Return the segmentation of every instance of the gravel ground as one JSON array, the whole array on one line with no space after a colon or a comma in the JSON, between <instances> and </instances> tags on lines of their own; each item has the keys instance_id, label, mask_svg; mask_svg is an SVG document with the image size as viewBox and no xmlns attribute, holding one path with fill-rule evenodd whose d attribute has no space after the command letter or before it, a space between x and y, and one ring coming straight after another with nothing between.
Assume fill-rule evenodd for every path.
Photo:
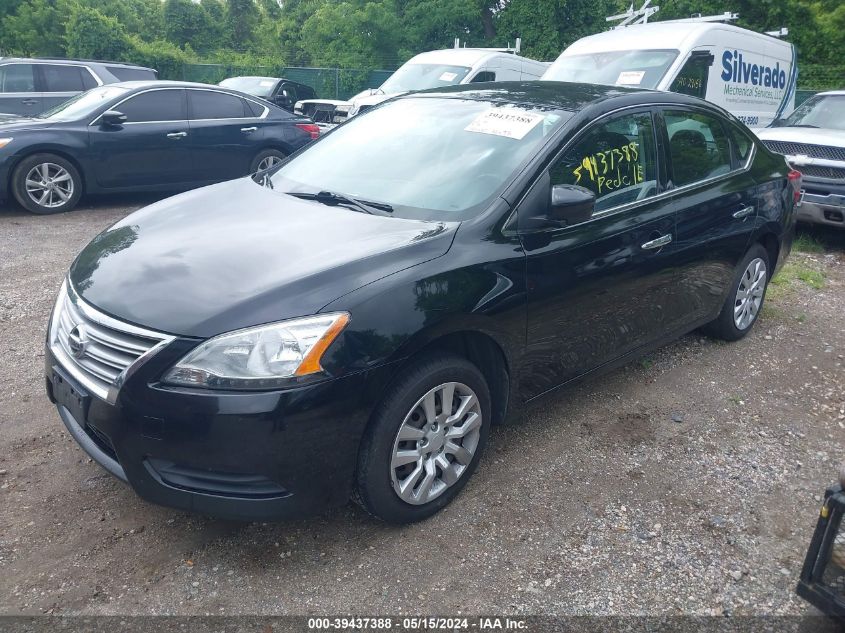
<instances>
[{"instance_id":1,"label":"gravel ground","mask_svg":"<svg viewBox=\"0 0 845 633\"><path fill-rule=\"evenodd\" d=\"M96 233L152 198L102 199L63 216L39 217L0 207L0 504L0 614L319 614L356 612L366 614L801 614L814 613L793 591L825 486L832 482L845 452L845 235L830 235L826 252L792 258L827 275L825 287L816 291L800 283L771 303L752 334L740 343L723 344L692 334L643 360L532 405L516 424L495 429L479 471L456 502L428 522L400 528L379 524L352 505L308 521L241 524L209 519L149 505L90 461L66 433L44 393L42 345L49 311L62 277L73 257Z\"/></svg>"}]
</instances>

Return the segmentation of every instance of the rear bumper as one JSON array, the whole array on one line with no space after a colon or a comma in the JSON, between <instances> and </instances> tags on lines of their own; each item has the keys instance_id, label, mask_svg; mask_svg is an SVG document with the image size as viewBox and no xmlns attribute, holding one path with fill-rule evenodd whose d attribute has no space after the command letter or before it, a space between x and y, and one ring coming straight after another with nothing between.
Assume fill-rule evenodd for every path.
<instances>
[{"instance_id":1,"label":"rear bumper","mask_svg":"<svg viewBox=\"0 0 845 633\"><path fill-rule=\"evenodd\" d=\"M154 503L217 517L240 520L272 520L310 515L347 503L351 493L360 439L372 409L368 395L374 378L387 379L389 367L285 391L252 393L217 393L170 389L140 379L127 382L114 406L91 395L85 407L55 401L63 391L54 384L63 371L48 349L46 353L47 391L69 433L92 459L113 475L129 484L139 496Z\"/></svg>"},{"instance_id":2,"label":"rear bumper","mask_svg":"<svg viewBox=\"0 0 845 633\"><path fill-rule=\"evenodd\" d=\"M802 203L798 210L797 216L799 221L835 227L845 229L845 183L839 183L805 177L802 180Z\"/></svg>"}]
</instances>

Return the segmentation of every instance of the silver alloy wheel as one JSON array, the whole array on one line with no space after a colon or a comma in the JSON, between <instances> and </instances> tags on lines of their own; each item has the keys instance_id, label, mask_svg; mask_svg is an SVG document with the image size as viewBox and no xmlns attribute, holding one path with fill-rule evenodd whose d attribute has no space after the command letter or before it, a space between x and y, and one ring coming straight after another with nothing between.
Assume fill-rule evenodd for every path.
<instances>
[{"instance_id":1,"label":"silver alloy wheel","mask_svg":"<svg viewBox=\"0 0 845 633\"><path fill-rule=\"evenodd\" d=\"M35 166L28 172L25 181L25 187L27 194L31 200L41 207L50 208L62 207L73 196L75 184L72 177L66 169L55 163L46 162Z\"/></svg>"},{"instance_id":2,"label":"silver alloy wheel","mask_svg":"<svg viewBox=\"0 0 845 633\"><path fill-rule=\"evenodd\" d=\"M745 330L753 323L761 306L766 286L767 275L766 262L760 258L754 258L748 265L741 278L736 294L734 312L734 320L736 327L740 330Z\"/></svg>"},{"instance_id":3,"label":"silver alloy wheel","mask_svg":"<svg viewBox=\"0 0 845 633\"><path fill-rule=\"evenodd\" d=\"M278 156L274 155L269 155L262 159L259 163L257 171L262 171L273 167L281 162L282 158Z\"/></svg>"},{"instance_id":4,"label":"silver alloy wheel","mask_svg":"<svg viewBox=\"0 0 845 633\"><path fill-rule=\"evenodd\" d=\"M449 382L433 388L417 401L406 416L395 438L390 466L391 478L394 490L403 501L413 505L422 505L435 499L458 481L471 462L478 446L483 421L479 399L471 388L461 383Z\"/></svg>"}]
</instances>

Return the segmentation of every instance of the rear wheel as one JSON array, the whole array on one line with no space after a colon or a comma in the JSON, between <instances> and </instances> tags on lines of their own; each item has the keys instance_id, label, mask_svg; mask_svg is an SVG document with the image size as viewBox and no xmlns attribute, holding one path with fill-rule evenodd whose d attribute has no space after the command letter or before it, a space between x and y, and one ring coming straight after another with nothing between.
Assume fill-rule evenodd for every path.
<instances>
[{"instance_id":1,"label":"rear wheel","mask_svg":"<svg viewBox=\"0 0 845 633\"><path fill-rule=\"evenodd\" d=\"M281 163L286 157L284 153L278 150L272 149L267 149L258 153L253 160L250 167L250 174L253 175L254 179L257 172L263 172Z\"/></svg>"},{"instance_id":2,"label":"rear wheel","mask_svg":"<svg viewBox=\"0 0 845 633\"><path fill-rule=\"evenodd\" d=\"M77 169L71 162L60 156L52 154L37 154L23 159L13 172L11 183L12 193L20 205L30 212L38 214L51 214L69 211L75 207L82 195L82 179Z\"/></svg>"},{"instance_id":3,"label":"rear wheel","mask_svg":"<svg viewBox=\"0 0 845 633\"><path fill-rule=\"evenodd\" d=\"M355 500L374 516L393 523L409 523L427 518L446 506L462 489L476 468L489 434L491 405L488 387L479 369L461 357L450 355L425 357L403 372L376 411L372 422L363 440L359 456Z\"/></svg>"},{"instance_id":4,"label":"rear wheel","mask_svg":"<svg viewBox=\"0 0 845 633\"><path fill-rule=\"evenodd\" d=\"M731 289L718 317L704 328L707 333L724 340L733 341L743 338L751 329L759 316L764 301L770 273L768 253L760 244L755 244L747 253L738 267Z\"/></svg>"}]
</instances>

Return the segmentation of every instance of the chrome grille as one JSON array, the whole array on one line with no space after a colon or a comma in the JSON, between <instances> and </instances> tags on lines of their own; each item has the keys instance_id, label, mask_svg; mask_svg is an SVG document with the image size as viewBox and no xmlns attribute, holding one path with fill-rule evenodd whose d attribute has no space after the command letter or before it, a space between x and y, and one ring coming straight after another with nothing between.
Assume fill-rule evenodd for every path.
<instances>
[{"instance_id":1,"label":"chrome grille","mask_svg":"<svg viewBox=\"0 0 845 633\"><path fill-rule=\"evenodd\" d=\"M845 148L833 147L802 143L789 142L769 140L762 141L766 147L772 151L781 154L794 156L799 155L805 155L810 157L831 160L845 161Z\"/></svg>"},{"instance_id":2,"label":"chrome grille","mask_svg":"<svg viewBox=\"0 0 845 633\"><path fill-rule=\"evenodd\" d=\"M56 304L50 328L50 347L60 364L94 395L113 403L126 371L160 344L172 340L170 336L121 322L98 311L81 300L67 282L63 286Z\"/></svg>"},{"instance_id":3,"label":"chrome grille","mask_svg":"<svg viewBox=\"0 0 845 633\"><path fill-rule=\"evenodd\" d=\"M841 168L819 165L798 165L794 167L806 176L830 179L845 179L845 168Z\"/></svg>"}]
</instances>

